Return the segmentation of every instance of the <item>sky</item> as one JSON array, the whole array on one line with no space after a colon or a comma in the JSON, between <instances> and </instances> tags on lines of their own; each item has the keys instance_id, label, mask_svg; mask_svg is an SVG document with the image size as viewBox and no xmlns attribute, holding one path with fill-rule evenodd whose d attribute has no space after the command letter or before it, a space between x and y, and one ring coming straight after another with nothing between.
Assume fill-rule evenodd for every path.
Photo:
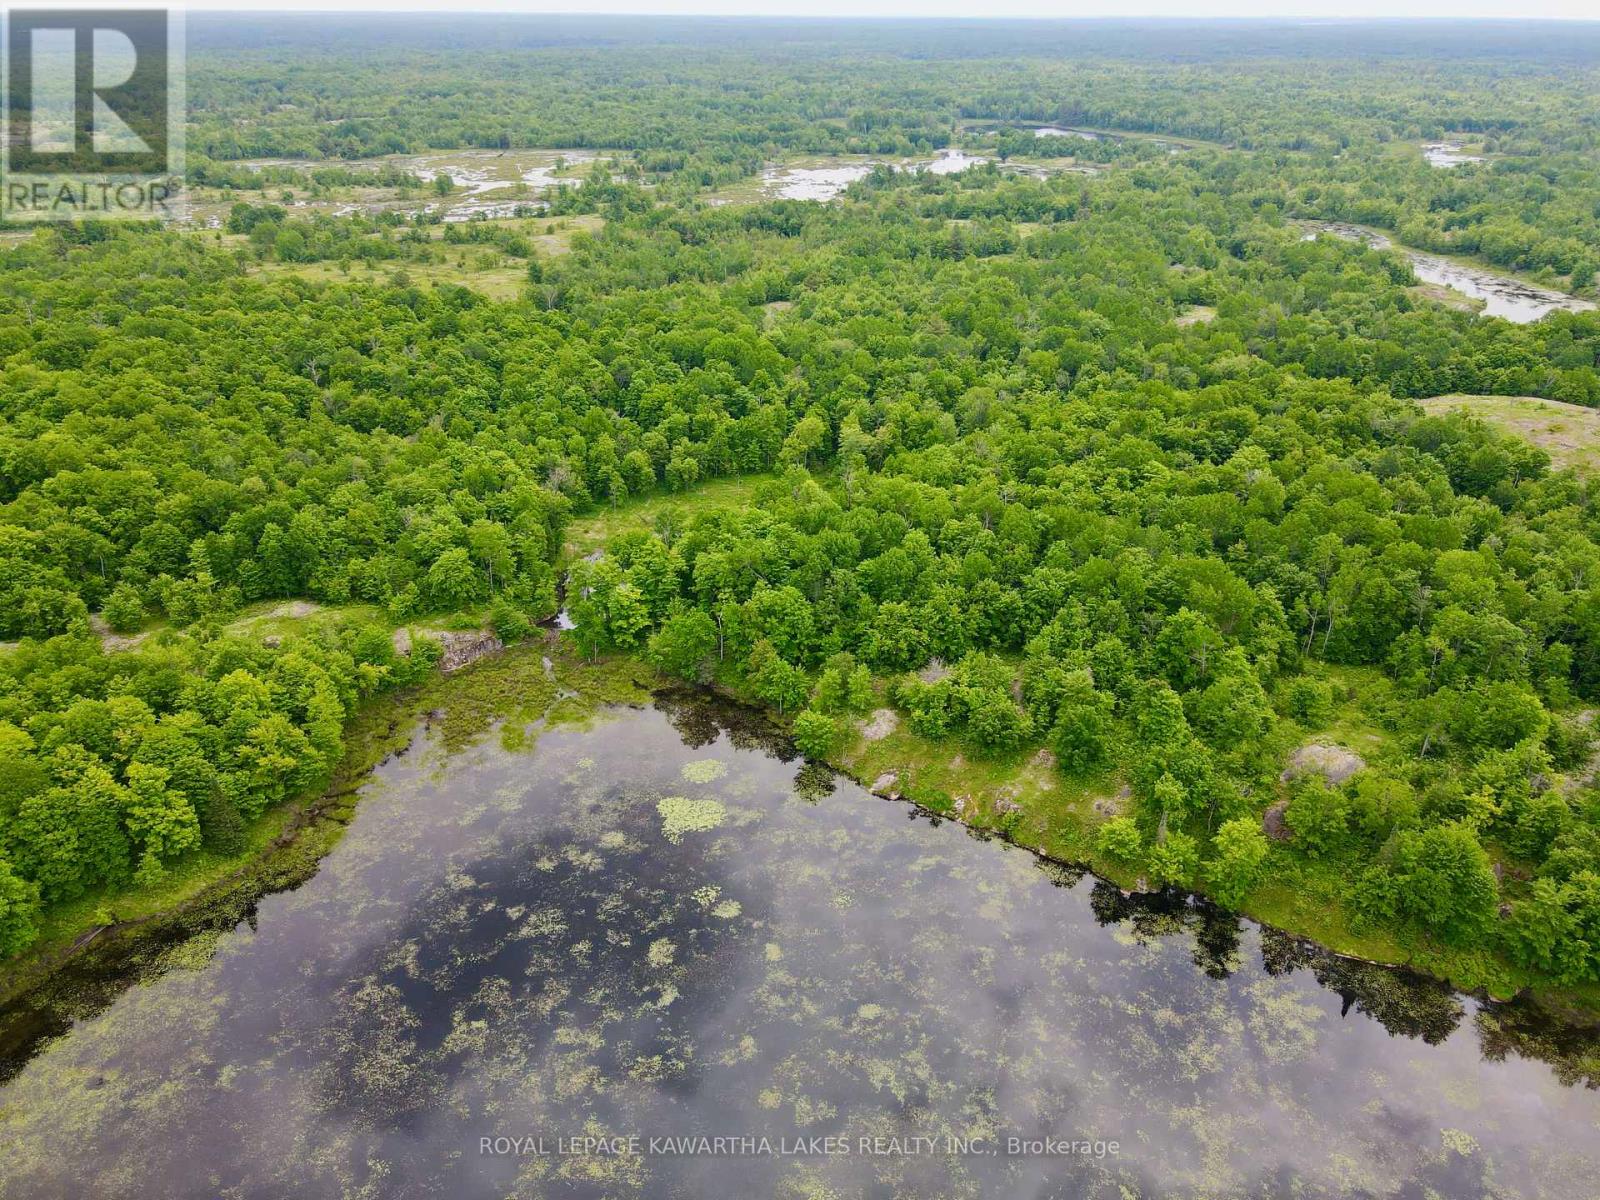
<instances>
[{"instance_id":1,"label":"sky","mask_svg":"<svg viewBox=\"0 0 1600 1200\"><path fill-rule=\"evenodd\" d=\"M1423 18L1600 19L1600 0L453 0L189 0L188 10L299 11L545 12L550 13L832 17L1009 18L1182 17L1351 19L1356 18ZM93 8L157 7L161 0L94 0ZM27 5L47 6L52 0L27 0Z\"/></svg>"}]
</instances>

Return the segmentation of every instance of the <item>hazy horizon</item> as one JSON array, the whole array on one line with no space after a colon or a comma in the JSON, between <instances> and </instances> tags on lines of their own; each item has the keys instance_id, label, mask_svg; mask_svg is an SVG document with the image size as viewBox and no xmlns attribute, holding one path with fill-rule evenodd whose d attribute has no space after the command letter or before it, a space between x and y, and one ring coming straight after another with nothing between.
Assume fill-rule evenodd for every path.
<instances>
[{"instance_id":1,"label":"hazy horizon","mask_svg":"<svg viewBox=\"0 0 1600 1200\"><path fill-rule=\"evenodd\" d=\"M1539 0L1529 5L1513 5L1504 0L1405 0L1401 4L1373 0L1225 0L1202 12L1177 0L1142 0L1128 7L1099 0L1065 4L1036 0L861 0L624 0L592 0L578 5L571 0L469 0L465 5L446 7L434 0L290 0L269 7L258 0L204 0L179 6L195 12L320 13L348 15L394 13L461 15L469 14L814 19L841 21L885 20L954 20L1131 21L1150 20L1221 21L1308 21L1344 24L1398 21L1598 21L1593 0ZM125 8L149 7L149 0L97 0L63 7Z\"/></svg>"}]
</instances>

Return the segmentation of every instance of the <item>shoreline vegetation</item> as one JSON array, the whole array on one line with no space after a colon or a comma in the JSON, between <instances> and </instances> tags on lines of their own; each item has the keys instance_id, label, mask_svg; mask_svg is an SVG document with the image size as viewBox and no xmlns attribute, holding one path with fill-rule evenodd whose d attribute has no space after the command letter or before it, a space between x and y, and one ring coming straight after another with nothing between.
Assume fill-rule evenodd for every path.
<instances>
[{"instance_id":1,"label":"shoreline vegetation","mask_svg":"<svg viewBox=\"0 0 1600 1200\"><path fill-rule=\"evenodd\" d=\"M418 684L368 700L350 723L345 754L326 790L286 801L259 819L246 848L231 856L211 856L210 869L174 872L155 895L121 892L112 897L92 897L52 916L48 932L22 954L0 966L0 1045L15 1045L21 1032L59 1003L70 1011L92 1010L148 968L159 969L167 946L203 931L222 931L252 917L255 905L262 897L300 885L314 874L353 817L362 788L376 767L409 747L417 724L439 725L446 750L468 744L502 720L519 731L517 745L531 745L541 727L582 722L605 704L644 704L650 694L635 676L646 665L618 656L599 664L579 663L548 635L487 656L458 672L438 671ZM556 654L564 673L570 670L582 683L575 693L543 667ZM110 923L96 919L96 909L116 914Z\"/></svg>"},{"instance_id":2,"label":"shoreline vegetation","mask_svg":"<svg viewBox=\"0 0 1600 1200\"><path fill-rule=\"evenodd\" d=\"M499 725L504 746L531 750L541 728L585 722L609 705L637 706L685 689L736 705L789 740L793 724L729 678L714 678L696 686L665 675L639 657L614 652L590 662L553 631L483 658L457 673L436 672L420 684L371 699L347 730L348 748L327 790L285 803L259 821L250 848L224 862L225 870L185 874L170 882L156 907L149 897L124 897L138 914L106 924L58 925L48 937L0 969L0 1044L13 1047L63 1011L89 1016L148 970L165 970L167 952L189 938L252 920L258 900L306 881L339 841L373 769L410 746L417 724L438 725L445 751L467 746ZM1125 897L1183 897L1215 903L1203 886L1153 888L1141 874L1095 850L1086 824L1049 825L1046 815L1027 806L952 808L948 792L926 782L941 774L930 766L951 748L927 743L876 709L850 747L818 762L880 798L910 804L934 819L954 821L977 836L999 838L1047 863L1088 872L1118 887ZM1404 945L1380 932L1355 930L1341 913L1324 913L1312 923L1276 888L1236 905L1235 914L1342 960L1419 974L1494 1005L1524 999L1557 1023L1575 1029L1600 1027L1600 988L1566 988L1524 979L1509 993L1484 982L1481 963L1460 963L1446 946ZM970 765L956 752L954 770L970 769L979 781L994 764ZM886 745L903 767L880 772ZM920 761L904 741L922 741ZM6 1075L22 1063L0 1061Z\"/></svg>"},{"instance_id":3,"label":"shoreline vegetation","mask_svg":"<svg viewBox=\"0 0 1600 1200\"><path fill-rule=\"evenodd\" d=\"M1600 1008L1600 422L1600 310L1532 294L1529 278L1591 296L1600 278L1600 130L1574 117L1600 90L1600 28L1285 26L1263 42L1240 27L859 24L777 50L762 24L571 20L572 39L506 41L510 18L461 21L448 40L412 18L329 43L314 21L196 21L188 226L82 221L0 239L0 982L44 975L74 946L108 962L198 894L225 905L309 869L349 817L350 789L401 733L384 715L434 703L447 740L509 708L512 741L651 685L644 669L762 706L811 761L835 763L869 788L1137 889L1188 891L1366 960L1406 963L1486 997L1525 991L1582 1021ZM824 168L774 197L774 164ZM530 641L543 621L549 647L452 667Z\"/></svg>"}]
</instances>

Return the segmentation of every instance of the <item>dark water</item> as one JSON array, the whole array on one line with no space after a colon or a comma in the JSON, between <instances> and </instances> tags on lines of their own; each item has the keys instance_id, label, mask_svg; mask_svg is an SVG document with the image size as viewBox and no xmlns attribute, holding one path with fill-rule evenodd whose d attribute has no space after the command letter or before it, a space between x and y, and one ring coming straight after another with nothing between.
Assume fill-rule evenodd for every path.
<instances>
[{"instance_id":1,"label":"dark water","mask_svg":"<svg viewBox=\"0 0 1600 1200\"><path fill-rule=\"evenodd\" d=\"M166 966L38 1052L0 1091L0 1195L7 1197L278 1197L1543 1196L1574 1200L1600 1188L1600 1100L1574 1056L1593 1049L1400 974L1351 965L1181 901L1130 902L1114 889L920 816L791 760L728 716L684 701L612 715L588 730L544 731L533 748L512 734L449 757L428 734L373 779L347 836L307 884L260 901L253 921L170 948ZM1008 1145L1009 1138L1079 1140L1084 1147ZM753 1140L661 1145L668 1137ZM630 1138L601 1148L559 1139Z\"/></svg>"}]
</instances>

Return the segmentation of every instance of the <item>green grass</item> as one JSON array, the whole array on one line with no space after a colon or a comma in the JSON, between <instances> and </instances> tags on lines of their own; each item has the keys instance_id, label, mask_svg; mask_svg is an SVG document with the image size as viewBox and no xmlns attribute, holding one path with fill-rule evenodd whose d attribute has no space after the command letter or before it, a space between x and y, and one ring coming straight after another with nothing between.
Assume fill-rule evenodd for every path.
<instances>
[{"instance_id":1,"label":"green grass","mask_svg":"<svg viewBox=\"0 0 1600 1200\"><path fill-rule=\"evenodd\" d=\"M1267 863L1267 881L1253 891L1244 907L1245 914L1266 924L1303 936L1337 953L1392 965L1403 965L1444 980L1460 990L1508 1000L1526 988L1541 999L1549 984L1488 948L1452 948L1412 928L1375 928L1354 921L1342 901L1351 865L1342 859L1312 864L1277 847ZM1574 992L1567 1003L1576 1009L1591 1005L1591 1017L1600 1013L1600 991L1595 991L1585 999Z\"/></svg>"},{"instance_id":2,"label":"green grass","mask_svg":"<svg viewBox=\"0 0 1600 1200\"><path fill-rule=\"evenodd\" d=\"M1080 862L1094 862L1093 834L1105 817L1094 811L1095 800L1114 805L1121 782L1112 770L1076 778L1064 775L1034 746L1003 753L986 752L956 739L935 742L917 735L903 719L889 736L871 742L855 731L837 762L866 787L891 770L898 776L895 791L935 813L956 817L975 828L1000 831L1007 826L1002 800L1020 806L1009 839L1050 856Z\"/></svg>"},{"instance_id":3,"label":"green grass","mask_svg":"<svg viewBox=\"0 0 1600 1200\"><path fill-rule=\"evenodd\" d=\"M1600 473L1600 410L1538 397L1451 394L1418 400L1425 411L1435 415L1453 412L1462 412L1478 418L1501 433L1523 440L1548 453L1554 470L1571 469L1584 477Z\"/></svg>"},{"instance_id":4,"label":"green grass","mask_svg":"<svg viewBox=\"0 0 1600 1200\"><path fill-rule=\"evenodd\" d=\"M1206 324L1215 319L1217 311L1214 307L1203 305L1192 305L1176 317L1175 324L1180 327L1186 327Z\"/></svg>"},{"instance_id":5,"label":"green grass","mask_svg":"<svg viewBox=\"0 0 1600 1200\"><path fill-rule=\"evenodd\" d=\"M1431 283L1422 283L1405 289L1412 295L1425 301L1441 305L1452 310L1471 313L1481 312L1486 306L1487 302L1483 299L1469 296L1444 285Z\"/></svg>"},{"instance_id":6,"label":"green grass","mask_svg":"<svg viewBox=\"0 0 1600 1200\"><path fill-rule=\"evenodd\" d=\"M443 256L442 261L394 260L376 261L370 268L359 259L343 264L335 260L301 263L271 261L258 264L253 270L269 276L291 276L317 283L357 283L387 285L396 274L403 274L418 286L453 285L465 287L495 301L519 300L529 285L528 263L482 245L451 245L441 242L442 233L435 230L433 255ZM496 226L508 226L527 236L539 258L551 258L569 253L577 236L596 233L605 225L602 216L583 216L495 219Z\"/></svg>"},{"instance_id":7,"label":"green grass","mask_svg":"<svg viewBox=\"0 0 1600 1200\"><path fill-rule=\"evenodd\" d=\"M1401 758L1402 750L1392 735L1377 723L1373 713L1393 703L1393 684L1380 668L1328 664L1307 659L1301 676L1328 682L1334 693L1333 707L1328 718L1312 727L1285 724L1294 732L1306 734L1306 739L1343 746L1360 754L1372 766Z\"/></svg>"},{"instance_id":8,"label":"green grass","mask_svg":"<svg viewBox=\"0 0 1600 1200\"><path fill-rule=\"evenodd\" d=\"M367 604L326 605L313 601L289 601L273 600L250 604L241 609L225 627L228 633L247 636L267 637L272 636L282 637L301 634L318 627L328 627L352 620L364 623L389 624L387 614L379 606Z\"/></svg>"},{"instance_id":9,"label":"green grass","mask_svg":"<svg viewBox=\"0 0 1600 1200\"><path fill-rule=\"evenodd\" d=\"M402 274L419 286L442 284L460 285L498 302L519 298L528 283L527 265L519 260L501 259L491 266L479 265L476 260L481 250L477 247L461 247L463 252L456 261L426 262L403 260L380 262L370 269L357 260L346 269L336 262L292 263L270 262L262 264L256 269L266 275L291 276L318 283L346 283L387 284L396 274Z\"/></svg>"}]
</instances>

